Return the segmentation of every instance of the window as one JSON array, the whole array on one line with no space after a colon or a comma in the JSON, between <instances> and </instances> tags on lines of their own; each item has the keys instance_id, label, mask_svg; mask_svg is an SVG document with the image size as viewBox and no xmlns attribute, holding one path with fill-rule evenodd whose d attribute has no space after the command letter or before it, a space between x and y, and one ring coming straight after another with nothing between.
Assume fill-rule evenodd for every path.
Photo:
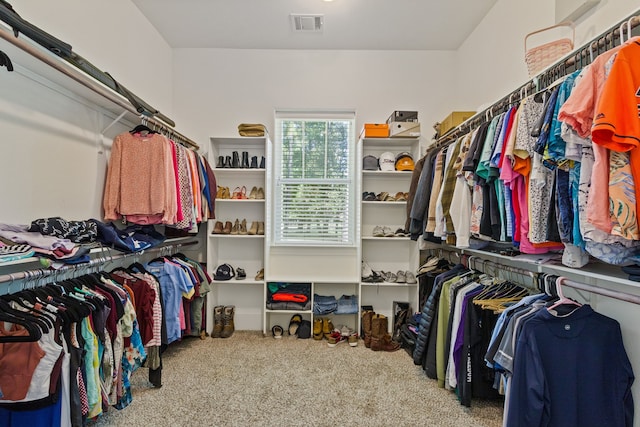
<instances>
[{"instance_id":1,"label":"window","mask_svg":"<svg viewBox=\"0 0 640 427\"><path fill-rule=\"evenodd\" d=\"M355 169L354 165L355 145L354 131L355 123L355 112L341 113L322 113L276 112L275 172L275 198L274 245L294 245L317 246L328 245L355 246Z\"/></svg>"}]
</instances>

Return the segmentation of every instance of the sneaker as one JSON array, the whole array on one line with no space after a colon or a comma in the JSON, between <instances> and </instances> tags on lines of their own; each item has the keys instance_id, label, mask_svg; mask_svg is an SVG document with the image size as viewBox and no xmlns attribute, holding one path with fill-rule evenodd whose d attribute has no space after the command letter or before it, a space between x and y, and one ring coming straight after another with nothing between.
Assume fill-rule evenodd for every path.
<instances>
[{"instance_id":1,"label":"sneaker","mask_svg":"<svg viewBox=\"0 0 640 427\"><path fill-rule=\"evenodd\" d=\"M404 271L398 271L397 274L397 278L396 283L406 283L406 276Z\"/></svg>"},{"instance_id":2,"label":"sneaker","mask_svg":"<svg viewBox=\"0 0 640 427\"><path fill-rule=\"evenodd\" d=\"M382 229L383 229L384 237L394 237L395 235L395 234L391 228L387 226L383 226Z\"/></svg>"},{"instance_id":3,"label":"sneaker","mask_svg":"<svg viewBox=\"0 0 640 427\"><path fill-rule=\"evenodd\" d=\"M372 233L373 237L384 237L385 235L385 231L383 227L379 226L375 226Z\"/></svg>"},{"instance_id":4,"label":"sneaker","mask_svg":"<svg viewBox=\"0 0 640 427\"><path fill-rule=\"evenodd\" d=\"M406 283L409 284L416 284L417 282L417 280L415 276L412 272L408 271L405 272Z\"/></svg>"},{"instance_id":5,"label":"sneaker","mask_svg":"<svg viewBox=\"0 0 640 427\"><path fill-rule=\"evenodd\" d=\"M345 337L341 334L340 330L333 330L327 339L328 341L328 347L332 347L330 348L336 347L339 343L347 341L347 337Z\"/></svg>"},{"instance_id":6,"label":"sneaker","mask_svg":"<svg viewBox=\"0 0 640 427\"><path fill-rule=\"evenodd\" d=\"M408 237L409 235L403 228L399 228L394 232L395 237Z\"/></svg>"},{"instance_id":7,"label":"sneaker","mask_svg":"<svg viewBox=\"0 0 640 427\"><path fill-rule=\"evenodd\" d=\"M391 272L387 272L385 278L385 282L392 283L398 282L397 281L397 275Z\"/></svg>"},{"instance_id":8,"label":"sneaker","mask_svg":"<svg viewBox=\"0 0 640 427\"><path fill-rule=\"evenodd\" d=\"M344 337L348 337L354 333L354 332L352 329L345 325L344 325L339 329L342 336Z\"/></svg>"},{"instance_id":9,"label":"sneaker","mask_svg":"<svg viewBox=\"0 0 640 427\"><path fill-rule=\"evenodd\" d=\"M358 344L359 336L357 333L352 333L354 334L349 335L348 340L349 346L353 347L357 347Z\"/></svg>"}]
</instances>

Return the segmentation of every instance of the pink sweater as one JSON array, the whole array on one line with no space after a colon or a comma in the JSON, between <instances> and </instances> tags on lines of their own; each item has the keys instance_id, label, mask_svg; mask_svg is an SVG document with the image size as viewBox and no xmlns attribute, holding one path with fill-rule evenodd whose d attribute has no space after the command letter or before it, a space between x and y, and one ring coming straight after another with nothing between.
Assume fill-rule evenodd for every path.
<instances>
[{"instance_id":1,"label":"pink sweater","mask_svg":"<svg viewBox=\"0 0 640 427\"><path fill-rule=\"evenodd\" d=\"M128 221L140 224L173 223L176 218L176 194L174 178L173 162L170 143L166 138L158 134L154 134L145 136L135 135L126 132L116 136L113 142L107 173L103 202L105 220L114 220L126 217Z\"/></svg>"}]
</instances>

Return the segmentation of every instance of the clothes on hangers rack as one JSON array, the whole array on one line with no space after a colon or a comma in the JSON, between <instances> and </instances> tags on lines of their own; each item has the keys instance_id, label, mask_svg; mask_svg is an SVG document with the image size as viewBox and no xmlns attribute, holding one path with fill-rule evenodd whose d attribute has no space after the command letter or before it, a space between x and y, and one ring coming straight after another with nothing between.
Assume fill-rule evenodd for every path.
<instances>
[{"instance_id":1,"label":"clothes on hangers rack","mask_svg":"<svg viewBox=\"0 0 640 427\"><path fill-rule=\"evenodd\" d=\"M424 166L411 177L416 184L408 220L411 238L453 244L460 248L512 247L527 255L562 250L562 263L572 267L583 267L591 256L611 264L628 266L631 257L640 251L640 229L638 225L636 188L634 168L640 161L635 162L635 138L640 138L640 130L624 126L630 121L625 114L637 115L636 87L629 96L628 107L624 112L609 106L615 104L606 97L615 97L620 90L619 82L633 80L640 70L627 56L640 55L640 42L634 39L599 56L587 67L565 76L553 87L528 97L447 145L429 150L421 160ZM627 138L612 137L610 121L631 135ZM592 124L594 128L594 143L590 142ZM611 79L608 69L617 71Z\"/></svg>"},{"instance_id":2,"label":"clothes on hangers rack","mask_svg":"<svg viewBox=\"0 0 640 427\"><path fill-rule=\"evenodd\" d=\"M205 157L175 142L160 134L124 132L114 138L108 167L103 200L104 216L106 220L116 220L122 218L131 223L144 225L153 224L163 224L192 231L197 230L197 224L214 217L214 204L217 187L214 174Z\"/></svg>"},{"instance_id":3,"label":"clothes on hangers rack","mask_svg":"<svg viewBox=\"0 0 640 427\"><path fill-rule=\"evenodd\" d=\"M21 426L36 419L47 425L85 426L88 420L98 417L109 405L121 410L132 402L130 375L140 366L149 367L149 381L156 387L161 387L161 351L167 343L167 323L172 321L165 313L163 293L180 295L138 263L126 268L118 268L110 273L93 273L0 297L0 424L7 427ZM180 303L183 307L178 339L187 336L200 336L204 322L204 298L210 289L211 280L201 265L181 254L163 258L164 263L180 266L193 282L191 288L197 290L198 300L184 298Z\"/></svg>"}]
</instances>

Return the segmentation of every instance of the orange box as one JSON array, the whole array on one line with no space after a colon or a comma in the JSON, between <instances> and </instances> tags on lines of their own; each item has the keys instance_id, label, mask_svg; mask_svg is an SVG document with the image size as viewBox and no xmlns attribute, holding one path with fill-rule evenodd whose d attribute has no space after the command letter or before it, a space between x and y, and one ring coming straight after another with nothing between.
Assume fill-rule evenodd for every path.
<instances>
[{"instance_id":1,"label":"orange box","mask_svg":"<svg viewBox=\"0 0 640 427\"><path fill-rule=\"evenodd\" d=\"M364 126L363 133L364 138L389 138L389 125L385 123L365 123Z\"/></svg>"}]
</instances>

